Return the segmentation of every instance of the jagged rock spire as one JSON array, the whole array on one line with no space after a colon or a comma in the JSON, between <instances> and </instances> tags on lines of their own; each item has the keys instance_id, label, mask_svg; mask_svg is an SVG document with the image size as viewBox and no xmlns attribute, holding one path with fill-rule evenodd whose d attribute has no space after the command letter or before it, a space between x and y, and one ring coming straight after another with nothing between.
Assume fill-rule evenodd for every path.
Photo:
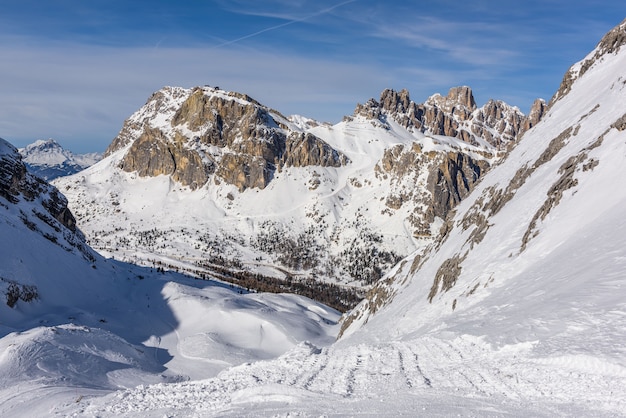
<instances>
[{"instance_id":1,"label":"jagged rock spire","mask_svg":"<svg viewBox=\"0 0 626 418\"><path fill-rule=\"evenodd\" d=\"M497 100L489 100L482 108L477 107L472 89L467 86L452 87L446 96L436 94L428 98L425 103L419 104L411 101L408 90L395 91L387 88L381 93L380 100L370 99L364 104L357 105L354 114L385 123L385 118L390 117L406 129L415 129L431 135L443 135L457 138L474 145L482 144L487 142L499 150L505 150L511 142L516 140L528 129L537 123L545 111L545 102L541 101L536 102L531 110L532 115L527 117L517 108Z\"/></svg>"}]
</instances>

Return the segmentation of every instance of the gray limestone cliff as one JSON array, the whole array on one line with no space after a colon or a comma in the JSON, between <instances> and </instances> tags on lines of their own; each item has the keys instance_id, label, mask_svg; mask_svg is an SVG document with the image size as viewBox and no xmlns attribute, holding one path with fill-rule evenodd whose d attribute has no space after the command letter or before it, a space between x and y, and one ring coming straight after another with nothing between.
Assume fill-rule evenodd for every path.
<instances>
[{"instance_id":1,"label":"gray limestone cliff","mask_svg":"<svg viewBox=\"0 0 626 418\"><path fill-rule=\"evenodd\" d=\"M168 88L154 94L143 108L126 121L123 128L107 150L106 156L131 144L119 165L126 172L136 172L141 176L169 175L176 181L194 190L206 184L213 173L216 184L222 181L234 185L241 191L250 188L264 189L272 178L274 172L285 166L301 167L306 166L338 167L348 162L345 156L312 134L296 131L285 124L286 118L245 95L237 93L229 93L210 87L198 87L191 90ZM160 125L154 121L160 118L164 120Z\"/></svg>"}]
</instances>

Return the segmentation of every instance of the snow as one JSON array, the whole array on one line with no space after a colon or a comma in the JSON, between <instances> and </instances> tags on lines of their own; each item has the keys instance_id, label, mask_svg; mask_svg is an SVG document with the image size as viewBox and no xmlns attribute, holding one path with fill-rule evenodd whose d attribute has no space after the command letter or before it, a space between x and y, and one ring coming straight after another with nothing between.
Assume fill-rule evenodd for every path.
<instances>
[{"instance_id":1,"label":"snow","mask_svg":"<svg viewBox=\"0 0 626 418\"><path fill-rule=\"evenodd\" d=\"M274 173L272 180L264 190L248 189L243 192L213 176L203 187L193 191L174 182L167 176L143 178L120 171L119 164L130 144L81 173L54 181L70 202L70 206L91 245L102 254L146 265L155 258L193 270L214 253L242 264L249 270L284 279L286 271L296 277L314 274L318 279L359 287L365 284L332 266L331 259L352 248L367 223L367 231L382 237L382 248L401 257L424 248L430 241L430 236L415 237L415 227L407 220L414 210L423 208L408 202L398 209L389 208L386 199L390 193L425 193L428 173L423 169L417 186L411 179L378 178L377 167L384 153L392 147L418 145L426 152L463 151L477 160L497 161L498 156L491 145L474 146L454 138L428 136L418 131L409 131L390 118L385 124L358 116L335 125L321 124L299 116L286 118L274 111L267 110L278 125L270 123L272 129L299 132L305 130L315 135L346 156L350 161L345 167L286 167ZM193 90L167 87L157 93L128 120L127 128L145 122L171 136L177 131L189 140L187 145L200 153L205 161L218 160L227 150L193 141L202 132L190 130L188 126L173 126L172 120L177 110ZM325 248L315 271L298 271L277 264L275 255L253 247L254 238L275 226L285 233L285 238L295 239L313 229L317 243ZM120 245L123 241L134 237L128 230L138 233L156 229L161 234L153 248L138 245ZM230 93L204 86L201 91L207 98L216 97L249 104ZM220 248L207 248L205 237L220 243Z\"/></svg>"},{"instance_id":2,"label":"snow","mask_svg":"<svg viewBox=\"0 0 626 418\"><path fill-rule=\"evenodd\" d=\"M618 187L626 155L626 133L610 126L624 115L626 52L605 57L590 68L551 109L543 121L527 133L503 162L495 167L457 209L449 235L426 253L419 269L413 268L417 251L394 268L376 289L389 292L376 312L365 302L353 312L360 314L340 340L333 342L338 314L320 304L296 296L241 293L217 282L197 281L98 257L93 268L81 258L52 244L25 227L15 217L16 208L0 206L2 236L24 236L23 240L0 242L1 254L13 262L0 264L0 277L36 278L42 297L34 303L0 308L0 416L154 417L173 416L499 416L623 416L626 409L626 275L626 188ZM358 140L346 134L350 123L329 128L327 140L355 155L381 147L375 136ZM430 302L427 296L442 264L454 256L462 258L460 272L449 290L439 290ZM550 197L575 156L582 158L556 204ZM550 142L570 126L574 129L562 148L546 161L540 160ZM462 222L470 215L485 215L488 225L483 240L470 240L478 224ZM494 212L484 206L508 188L513 194ZM133 192L153 188L152 181L165 188L165 178L136 181ZM93 193L106 193L124 179L112 178L106 187L95 181ZM105 175L113 157L89 169L92 176ZM169 198L195 198L191 191L179 191ZM518 180L521 167L533 168L523 183ZM403 138L391 135L379 140L403 142ZM528 230L535 232L524 247L523 240ZM333 195L346 196L351 190L335 190ZM154 209L168 203L155 200Z\"/></svg>"},{"instance_id":3,"label":"snow","mask_svg":"<svg viewBox=\"0 0 626 418\"><path fill-rule=\"evenodd\" d=\"M196 280L173 272L160 273L153 268L143 268L95 255L94 261L86 260L80 252L63 243L65 238L58 233L56 245L44 237L43 233L56 234L53 230L30 213L40 205L40 200L20 199L18 204L0 204L0 236L21 238L0 241L0 283L3 293L8 282L36 286L39 297L31 302L18 301L13 308L0 303L0 416L27 417L53 415L59 407L78 404L83 398L141 385L211 377L228 367L255 360L275 358L305 340L324 347L335 339L339 313L307 298L285 294L257 294L213 281ZM20 218L21 214L37 225L35 230L28 228ZM0 141L3 153L16 152L6 142Z\"/></svg>"},{"instance_id":4,"label":"snow","mask_svg":"<svg viewBox=\"0 0 626 418\"><path fill-rule=\"evenodd\" d=\"M35 174L47 180L51 180L58 177L73 174L98 162L102 157L102 153L74 154L70 151L65 149L52 138L47 140L38 140L18 150L29 169Z\"/></svg>"}]
</instances>

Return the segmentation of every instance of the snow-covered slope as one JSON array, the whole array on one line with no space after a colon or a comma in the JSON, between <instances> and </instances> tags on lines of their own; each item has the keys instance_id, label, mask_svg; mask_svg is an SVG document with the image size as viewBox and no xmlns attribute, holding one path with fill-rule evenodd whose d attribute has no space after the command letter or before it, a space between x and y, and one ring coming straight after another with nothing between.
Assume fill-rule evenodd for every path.
<instances>
[{"instance_id":1,"label":"snow-covered slope","mask_svg":"<svg viewBox=\"0 0 626 418\"><path fill-rule=\"evenodd\" d=\"M305 340L324 347L335 339L339 313L307 298L284 294L256 294L221 283L194 279L172 272L163 272L159 267L139 267L102 257L88 247L67 208L65 198L54 188L26 170L17 149L0 138L0 316L0 416L22 417L41 417L54 415L57 409L78 402L84 397L148 383L170 382L210 377L227 367L251 361L276 357Z\"/></svg>"},{"instance_id":2,"label":"snow-covered slope","mask_svg":"<svg viewBox=\"0 0 626 418\"><path fill-rule=\"evenodd\" d=\"M167 87L154 94L143 107L131 116L111 145L104 160L77 175L56 180L55 184L66 194L89 243L101 253L145 264L156 258L168 264L187 267L200 273L227 270L273 277L282 280L291 278L339 283L359 288L371 285L403 257L428 245L448 212L466 194L514 138L524 118L520 111L498 102L496 115L487 119L488 108L476 109L470 88L452 89L448 99L438 95L421 108L408 98L408 92L383 91L380 104L374 100L358 106L355 115L332 127L299 117L287 118L240 93L231 93L207 86L190 89ZM323 301L340 309L350 308L356 299ZM432 119L440 121L452 138L424 124ZM481 132L490 124L492 143L478 138L472 127ZM473 105L453 107L461 90Z\"/></svg>"},{"instance_id":3,"label":"snow-covered slope","mask_svg":"<svg viewBox=\"0 0 626 418\"><path fill-rule=\"evenodd\" d=\"M58 177L74 174L94 164L104 156L100 153L75 154L70 151L65 149L52 138L47 140L38 140L19 150L24 162L29 170L33 173L46 180L50 181Z\"/></svg>"},{"instance_id":4,"label":"snow-covered slope","mask_svg":"<svg viewBox=\"0 0 626 418\"><path fill-rule=\"evenodd\" d=\"M503 162L489 172L444 224L443 234L424 255L407 257L371 291L368 298L347 318L342 339L326 349L303 343L277 360L240 365L206 381L145 386L96 399L66 409L87 416L260 416L364 415L483 416L623 416L626 409L626 226L626 188L619 186L626 155L626 20L607 35L590 55L571 69L544 120L529 131Z\"/></svg>"}]
</instances>

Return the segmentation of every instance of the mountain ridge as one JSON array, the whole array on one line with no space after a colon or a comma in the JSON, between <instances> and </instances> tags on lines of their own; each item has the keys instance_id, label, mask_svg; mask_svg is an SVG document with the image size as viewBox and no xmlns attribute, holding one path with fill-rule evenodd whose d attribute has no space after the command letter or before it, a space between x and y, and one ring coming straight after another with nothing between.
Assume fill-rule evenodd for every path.
<instances>
[{"instance_id":1,"label":"mountain ridge","mask_svg":"<svg viewBox=\"0 0 626 418\"><path fill-rule=\"evenodd\" d=\"M189 89L168 86L153 94L143 106L127 120L100 163L78 175L54 182L65 192L92 245L110 255L145 261L156 250L152 240L147 248L136 236L156 230L159 256L173 261L190 260L193 269L209 273L226 268L243 275L253 271L282 280L299 279L348 285L357 291L379 279L395 262L413 250L424 247L438 231L441 220L463 198L529 122L517 108L491 100L485 107L468 109L458 100L474 102L470 87L451 89L451 99L432 99L432 104L418 105L411 101L407 92L382 91L380 103L373 99L356 107L354 114L333 126L297 117L290 119L243 94L224 91L208 86ZM122 216L129 220L130 226L115 231L113 218ZM491 142L475 138L491 124L489 128ZM111 218L111 222L99 222L92 213ZM444 136L452 129L457 137ZM160 213L145 212L151 206ZM140 193L143 204L135 199Z\"/></svg>"},{"instance_id":2,"label":"mountain ridge","mask_svg":"<svg viewBox=\"0 0 626 418\"><path fill-rule=\"evenodd\" d=\"M608 34L586 58L573 66L574 71L587 65L587 70L570 84L572 79L566 76L555 96L559 100L553 100L546 118L532 133L524 137L498 167L494 168L497 172L504 171L514 163L506 164L509 159L519 164L515 170L509 169L505 179L496 184L494 175L486 178L473 194L474 198L461 203L455 216L446 220L449 227L424 255L405 260L404 273L380 282L370 293L369 301L363 302L346 322L343 331L348 331L350 321L366 322L373 312L383 309L401 290L400 282L409 283L409 277L418 277L427 262L430 267L426 275L434 278L426 294L429 305L438 299L446 300L452 311L459 306L459 297L451 301L445 295L452 290L463 275L475 248L490 242L489 237L495 225L493 220L527 185L549 163L553 164L552 173L543 175L556 180L542 184L544 198L534 199L534 210L526 203L523 221L517 217L517 225L509 225L510 230L515 232L506 240L519 239L516 247L511 248L505 258L522 258L530 242L540 236L541 226L561 204L566 195L571 198L580 190L581 176L590 174L603 162L593 153L602 148L607 135L623 132L625 115L613 104L625 90L626 82L615 68L623 57L615 43L611 42L612 48L606 48L606 39L623 39L615 33L626 33L626 20ZM464 238L463 245L454 253L446 253L443 249L455 228ZM493 282L493 276L474 281L465 291L470 295ZM551 119L572 121L570 125L562 124L542 135L541 128L550 129ZM490 265L489 260L474 261L473 265ZM605 71L609 80L609 88L603 85ZM582 83L587 85L573 92L574 86ZM586 141L576 148L577 139ZM429 257L436 258L439 262L429 262ZM597 117L596 125L589 123ZM563 150L572 149L569 155ZM589 56L594 57L590 65ZM560 104L567 99L568 104Z\"/></svg>"}]
</instances>

